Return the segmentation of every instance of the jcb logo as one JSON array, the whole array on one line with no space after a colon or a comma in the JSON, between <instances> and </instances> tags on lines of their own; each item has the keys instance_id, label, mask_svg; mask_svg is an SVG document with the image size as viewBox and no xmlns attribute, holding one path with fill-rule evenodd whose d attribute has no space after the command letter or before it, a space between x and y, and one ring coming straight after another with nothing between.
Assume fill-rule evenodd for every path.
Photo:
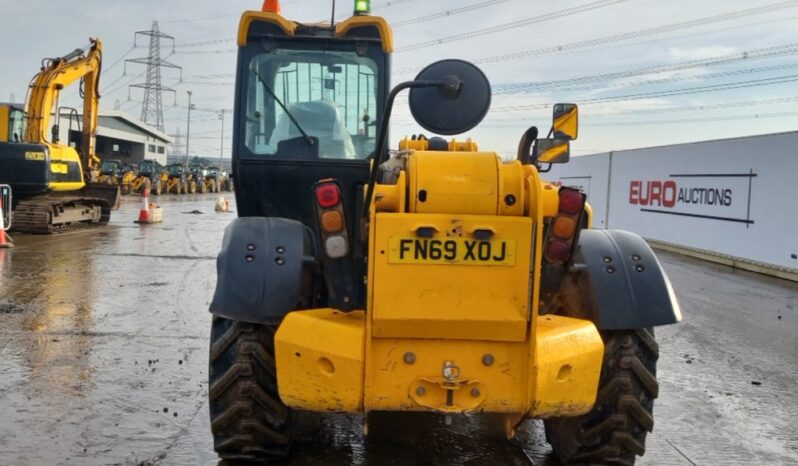
<instances>
[{"instance_id":1,"label":"jcb logo","mask_svg":"<svg viewBox=\"0 0 798 466\"><path fill-rule=\"evenodd\" d=\"M30 161L44 161L45 159L45 153L43 152L29 151L25 152L25 160Z\"/></svg>"}]
</instances>

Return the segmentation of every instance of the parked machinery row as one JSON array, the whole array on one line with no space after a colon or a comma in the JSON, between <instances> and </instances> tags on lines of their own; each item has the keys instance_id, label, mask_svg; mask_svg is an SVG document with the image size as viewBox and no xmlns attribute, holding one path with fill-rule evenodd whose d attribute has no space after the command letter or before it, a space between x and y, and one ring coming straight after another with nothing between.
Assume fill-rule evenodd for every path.
<instances>
[{"instance_id":1,"label":"parked machinery row","mask_svg":"<svg viewBox=\"0 0 798 466\"><path fill-rule=\"evenodd\" d=\"M125 196L133 193L140 194L146 191L153 195L172 194L214 193L233 190L233 184L230 174L216 167L208 167L198 164L192 164L187 168L182 164L171 164L167 166L163 166L155 160L146 159L137 167L118 160L107 160L102 163L101 170L100 182L112 185L118 185Z\"/></svg>"}]
</instances>

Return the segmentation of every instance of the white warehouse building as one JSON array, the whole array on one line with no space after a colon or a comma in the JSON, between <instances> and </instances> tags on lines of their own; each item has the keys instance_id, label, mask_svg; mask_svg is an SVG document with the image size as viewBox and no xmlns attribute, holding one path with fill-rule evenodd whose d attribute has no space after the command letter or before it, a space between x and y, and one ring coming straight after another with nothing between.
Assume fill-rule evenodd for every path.
<instances>
[{"instance_id":1,"label":"white warehouse building","mask_svg":"<svg viewBox=\"0 0 798 466\"><path fill-rule=\"evenodd\" d=\"M172 138L153 127L149 126L130 116L120 111L104 111L99 114L98 122L96 148L97 155L103 160L115 159L127 164L138 164L145 159L153 159L166 166L167 161L167 154L171 151L173 142ZM81 135L79 130L82 124L82 116L73 114L62 113L59 122L59 136L61 141L69 141L70 145L79 146Z\"/></svg>"}]
</instances>

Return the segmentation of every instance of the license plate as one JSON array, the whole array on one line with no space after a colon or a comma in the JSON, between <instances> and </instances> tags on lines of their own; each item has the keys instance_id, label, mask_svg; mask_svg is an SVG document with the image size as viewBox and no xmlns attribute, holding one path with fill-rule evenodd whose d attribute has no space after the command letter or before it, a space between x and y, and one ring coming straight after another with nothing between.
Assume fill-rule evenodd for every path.
<instances>
[{"instance_id":1,"label":"license plate","mask_svg":"<svg viewBox=\"0 0 798 466\"><path fill-rule=\"evenodd\" d=\"M484 241L462 238L442 238L392 237L389 242L388 262L394 264L442 264L504 266L515 266L516 244L515 240L505 239L500 239Z\"/></svg>"}]
</instances>

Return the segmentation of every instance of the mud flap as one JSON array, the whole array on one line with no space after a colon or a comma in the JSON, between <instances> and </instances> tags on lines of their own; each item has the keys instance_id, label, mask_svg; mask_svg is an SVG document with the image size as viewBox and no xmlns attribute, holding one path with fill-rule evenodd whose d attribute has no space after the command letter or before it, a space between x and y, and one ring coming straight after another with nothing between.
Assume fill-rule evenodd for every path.
<instances>
[{"instance_id":1,"label":"mud flap","mask_svg":"<svg viewBox=\"0 0 798 466\"><path fill-rule=\"evenodd\" d=\"M670 282L650 246L638 235L625 231L603 230L585 230L581 232L574 262L574 274L570 277L576 280L576 287L571 290L580 294L581 310L585 317L593 321L599 329L606 330L638 329L671 324L681 321L681 312Z\"/></svg>"},{"instance_id":2,"label":"mud flap","mask_svg":"<svg viewBox=\"0 0 798 466\"><path fill-rule=\"evenodd\" d=\"M222 248L217 258L217 284L209 312L223 317L244 322L267 324L278 324L287 313L296 307L303 295L303 269L315 263L311 239L304 225L297 221L281 218L247 217L234 220L225 230Z\"/></svg>"}]
</instances>

